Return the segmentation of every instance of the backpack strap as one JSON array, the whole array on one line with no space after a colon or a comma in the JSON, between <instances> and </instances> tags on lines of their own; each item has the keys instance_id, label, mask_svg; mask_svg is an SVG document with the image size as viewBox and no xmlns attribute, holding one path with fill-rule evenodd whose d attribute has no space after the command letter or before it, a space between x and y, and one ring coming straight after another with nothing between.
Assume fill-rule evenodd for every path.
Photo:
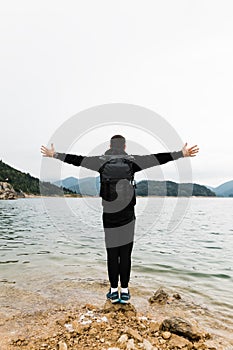
<instances>
[{"instance_id":1,"label":"backpack strap","mask_svg":"<svg viewBox=\"0 0 233 350\"><path fill-rule=\"evenodd\" d=\"M136 183L134 178L133 163L134 158L133 156L129 156L126 158L125 156L124 160L127 164L128 163L130 169L131 175L130 183L132 184L135 189L136 187Z\"/></svg>"}]
</instances>

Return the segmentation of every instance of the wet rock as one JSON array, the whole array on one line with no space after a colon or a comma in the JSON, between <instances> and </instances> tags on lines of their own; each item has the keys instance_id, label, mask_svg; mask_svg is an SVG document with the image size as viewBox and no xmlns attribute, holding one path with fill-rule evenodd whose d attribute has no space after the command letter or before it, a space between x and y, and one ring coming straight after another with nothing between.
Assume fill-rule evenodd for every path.
<instances>
[{"instance_id":1,"label":"wet rock","mask_svg":"<svg viewBox=\"0 0 233 350\"><path fill-rule=\"evenodd\" d=\"M177 317L173 317L173 318L163 320L162 325L161 323L160 330L163 331L168 331L175 334L186 338L193 341L197 341L201 339L201 338L200 334L196 332L191 324L185 320L181 318Z\"/></svg>"},{"instance_id":2,"label":"wet rock","mask_svg":"<svg viewBox=\"0 0 233 350\"><path fill-rule=\"evenodd\" d=\"M177 299L178 300L182 299L181 298L180 294L179 293L175 293L174 295L173 293L173 298Z\"/></svg>"},{"instance_id":3,"label":"wet rock","mask_svg":"<svg viewBox=\"0 0 233 350\"><path fill-rule=\"evenodd\" d=\"M162 304L166 304L169 298L169 297L168 293L164 290L165 289L159 288L154 294L153 296L149 298L150 305L151 304L155 304L153 303Z\"/></svg>"}]
</instances>

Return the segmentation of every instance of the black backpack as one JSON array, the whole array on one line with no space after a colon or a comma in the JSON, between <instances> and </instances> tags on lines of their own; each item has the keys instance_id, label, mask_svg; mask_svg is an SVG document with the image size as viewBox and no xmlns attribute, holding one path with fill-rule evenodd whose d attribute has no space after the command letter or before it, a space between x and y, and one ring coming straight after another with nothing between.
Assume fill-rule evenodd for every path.
<instances>
[{"instance_id":1,"label":"black backpack","mask_svg":"<svg viewBox=\"0 0 233 350\"><path fill-rule=\"evenodd\" d=\"M134 188L136 187L134 179L133 163L134 157L129 155L105 155L100 158L104 163L99 170L100 174L100 180L101 184L100 195L104 200L109 201L113 201L118 198L118 200L123 201L127 201L135 196L135 192Z\"/></svg>"}]
</instances>

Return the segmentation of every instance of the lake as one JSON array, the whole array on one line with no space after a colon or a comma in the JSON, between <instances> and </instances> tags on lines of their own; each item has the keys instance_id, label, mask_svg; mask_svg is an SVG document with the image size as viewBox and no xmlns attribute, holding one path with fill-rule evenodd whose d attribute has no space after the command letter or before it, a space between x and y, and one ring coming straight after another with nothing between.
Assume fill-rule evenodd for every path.
<instances>
[{"instance_id":1,"label":"lake","mask_svg":"<svg viewBox=\"0 0 233 350\"><path fill-rule=\"evenodd\" d=\"M152 291L156 290L161 285L184 294L190 301L209 310L222 322L229 325L231 321L233 308L232 300L233 278L232 264L233 256L233 231L232 208L233 200L229 198L165 198L152 197L148 198L137 198L136 215L136 233L132 261L131 286L137 291L143 290ZM45 296L55 297L59 285L64 281L89 282L96 283L104 281L108 290L104 236L101 219L101 203L100 198L27 198L14 201L0 201L0 287L18 291L25 290ZM21 307L27 310L27 300L21 300ZM6 301L2 297L1 302L4 307ZM16 298L13 292L12 299ZM64 292L64 298L68 296Z\"/></svg>"}]
</instances>

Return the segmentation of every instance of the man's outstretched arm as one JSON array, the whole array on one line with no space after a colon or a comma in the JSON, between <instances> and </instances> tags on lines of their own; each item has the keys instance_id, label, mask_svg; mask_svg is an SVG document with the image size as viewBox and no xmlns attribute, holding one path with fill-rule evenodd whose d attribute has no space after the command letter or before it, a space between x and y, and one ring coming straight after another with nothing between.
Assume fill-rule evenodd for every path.
<instances>
[{"instance_id":1,"label":"man's outstretched arm","mask_svg":"<svg viewBox=\"0 0 233 350\"><path fill-rule=\"evenodd\" d=\"M187 143L185 143L185 144L182 149L182 150L175 152L167 152L154 154L138 156L139 155L134 155L135 161L135 172L149 168L155 166L164 164L170 161L172 161L185 157L194 157L199 152L199 148L196 145L189 148L187 147Z\"/></svg>"},{"instance_id":2,"label":"man's outstretched arm","mask_svg":"<svg viewBox=\"0 0 233 350\"><path fill-rule=\"evenodd\" d=\"M53 144L51 144L51 148L48 148L44 146L41 146L41 152L44 157L49 157L54 158L75 166L81 166L91 170L98 171L100 167L100 161L98 156L88 157L87 157L80 155L67 154L65 153L56 152Z\"/></svg>"},{"instance_id":3,"label":"man's outstretched arm","mask_svg":"<svg viewBox=\"0 0 233 350\"><path fill-rule=\"evenodd\" d=\"M48 157L58 159L67 163L72 164L76 166L80 166L82 161L85 158L82 156L68 154L56 152L54 146L52 142L51 144L51 148L48 148L44 146L41 146L41 152L43 156L44 157Z\"/></svg>"}]
</instances>

